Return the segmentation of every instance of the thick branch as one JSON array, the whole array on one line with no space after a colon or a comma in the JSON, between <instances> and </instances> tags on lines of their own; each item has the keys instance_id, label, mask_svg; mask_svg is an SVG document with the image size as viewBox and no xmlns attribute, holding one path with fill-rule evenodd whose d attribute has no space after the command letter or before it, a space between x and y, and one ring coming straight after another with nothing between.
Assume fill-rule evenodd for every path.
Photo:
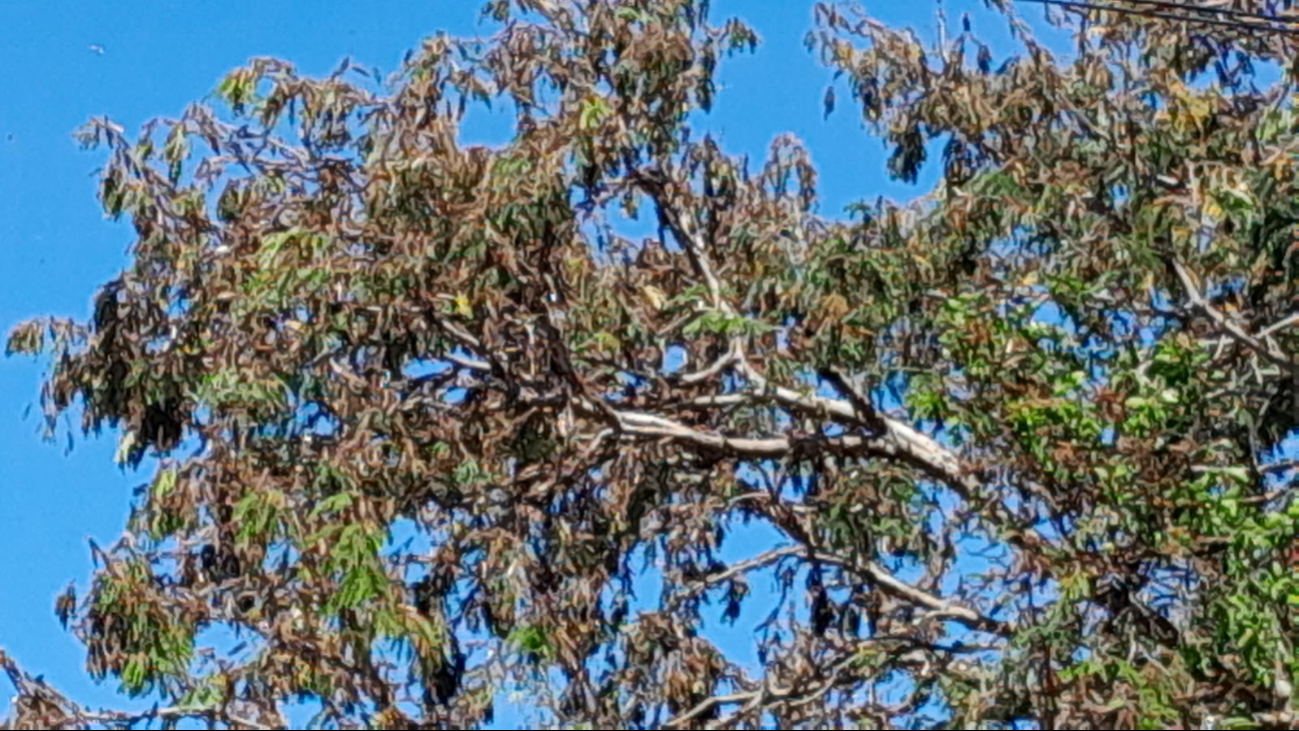
<instances>
[{"instance_id":1,"label":"thick branch","mask_svg":"<svg viewBox=\"0 0 1299 731\"><path fill-rule=\"evenodd\" d=\"M819 370L820 377L830 383L846 398L853 408L860 424L873 432L878 433L884 431L886 427L878 412L870 402L868 396L859 393L837 369L831 366L825 366Z\"/></svg>"},{"instance_id":2,"label":"thick branch","mask_svg":"<svg viewBox=\"0 0 1299 731\"><path fill-rule=\"evenodd\" d=\"M736 457L756 459L769 459L823 452L865 454L875 453L885 456L897 456L888 445L877 440L855 435L836 437L811 437L803 439L792 439L784 436L760 438L732 437L710 431L697 430L670 419L642 412L614 410L622 431L633 436L670 439Z\"/></svg>"},{"instance_id":3,"label":"thick branch","mask_svg":"<svg viewBox=\"0 0 1299 731\"><path fill-rule=\"evenodd\" d=\"M1046 545L1046 541L1033 527L1021 525L996 498L985 496L977 478L966 471L955 454L935 440L899 420L878 412L882 427L879 433L867 435L849 434L837 437L819 436L797 439L782 436L759 438L732 437L712 431L698 430L662 416L641 412L610 410L624 434L642 437L668 439L737 457L756 459L769 459L830 453L891 459L911 465L949 486L964 500L975 506L989 506L1012 544ZM846 401L802 394L791 389L772 385L745 360L740 358L735 367L756 387L758 393L790 409L847 424L860 424L859 411ZM707 405L696 400L689 405L702 408Z\"/></svg>"},{"instance_id":4,"label":"thick branch","mask_svg":"<svg viewBox=\"0 0 1299 731\"><path fill-rule=\"evenodd\" d=\"M957 456L938 442L900 421L879 413L881 434L871 440L883 454L903 459L934 477L952 486L963 499L972 500L978 489L977 481L965 472ZM852 404L846 401L802 394L791 389L770 385L762 375L745 361L739 365L742 374L764 395L789 408L805 413L818 414L839 422L856 423L860 418Z\"/></svg>"}]
</instances>

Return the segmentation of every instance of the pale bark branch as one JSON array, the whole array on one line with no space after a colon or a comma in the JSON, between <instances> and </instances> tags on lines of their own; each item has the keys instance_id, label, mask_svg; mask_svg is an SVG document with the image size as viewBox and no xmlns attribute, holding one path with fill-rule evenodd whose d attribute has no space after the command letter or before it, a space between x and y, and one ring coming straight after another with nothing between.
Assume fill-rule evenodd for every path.
<instances>
[{"instance_id":1,"label":"pale bark branch","mask_svg":"<svg viewBox=\"0 0 1299 731\"><path fill-rule=\"evenodd\" d=\"M743 708L728 716L714 721L704 727L711 729L723 728L761 706L814 700L822 696L838 684L845 670L852 666L859 657L854 653L849 653L828 668L823 680L806 687L770 687L766 682L756 690L711 697L666 722L663 727L667 729L680 728L713 710L723 706L743 704Z\"/></svg>"},{"instance_id":2,"label":"pale bark branch","mask_svg":"<svg viewBox=\"0 0 1299 731\"><path fill-rule=\"evenodd\" d=\"M692 587L691 594L699 593L742 574L768 566L784 559L797 556L842 568L851 573L865 577L887 594L929 611L928 617L954 621L970 629L1007 637L1013 634L1014 629L1011 624L984 615L971 608L926 592L902 581L875 562L860 565L828 553L814 551L803 545L796 545L766 551L752 558L734 564L723 571L706 577Z\"/></svg>"},{"instance_id":3,"label":"pale bark branch","mask_svg":"<svg viewBox=\"0 0 1299 731\"><path fill-rule=\"evenodd\" d=\"M786 558L806 554L806 549L802 546L788 546L766 551L752 558L733 564L723 571L706 576L691 587L690 595L695 595L724 582L751 571L757 570L776 563Z\"/></svg>"},{"instance_id":4,"label":"pale bark branch","mask_svg":"<svg viewBox=\"0 0 1299 731\"><path fill-rule=\"evenodd\" d=\"M733 456L760 459L787 457L801 451L810 453L824 451L847 453L869 453L892 454L890 445L858 435L847 435L839 437L812 437L805 439L793 439L782 436L761 438L733 437L710 431L697 430L670 419L642 412L615 410L614 412L623 432L630 435L651 438L665 438L724 453Z\"/></svg>"},{"instance_id":5,"label":"pale bark branch","mask_svg":"<svg viewBox=\"0 0 1299 731\"><path fill-rule=\"evenodd\" d=\"M813 558L824 563L840 566L852 572L862 574L887 593L915 605L930 610L930 616L941 619L949 619L972 629L1007 637L1013 634L1013 627L1009 623L993 619L970 608L928 593L902 581L874 562L863 565L853 564L831 554L816 553Z\"/></svg>"},{"instance_id":6,"label":"pale bark branch","mask_svg":"<svg viewBox=\"0 0 1299 731\"><path fill-rule=\"evenodd\" d=\"M16 706L25 701L46 704L62 714L64 723L71 722L77 727L99 725L131 728L144 721L155 720L169 721L189 718L220 722L230 726L253 729L271 729L275 727L213 707L167 707L138 712L124 711L91 711L69 700L38 678L33 678L20 668L4 651L0 649L0 666L19 695L12 702ZM44 718L46 722L54 719Z\"/></svg>"},{"instance_id":7,"label":"pale bark branch","mask_svg":"<svg viewBox=\"0 0 1299 731\"><path fill-rule=\"evenodd\" d=\"M709 292L711 306L720 311L730 313L733 309L723 300L721 284L709 262L704 243L669 198L668 184L661 171L655 170L648 172L633 169L631 176L636 185L653 199L656 204L664 222L685 250L697 274L704 282Z\"/></svg>"},{"instance_id":8,"label":"pale bark branch","mask_svg":"<svg viewBox=\"0 0 1299 731\"><path fill-rule=\"evenodd\" d=\"M728 368L737 363L743 358L743 349L738 340L733 340L724 355L708 366L698 371L682 375L677 377L680 382L686 384L691 384L706 380L724 371Z\"/></svg>"},{"instance_id":9,"label":"pale bark branch","mask_svg":"<svg viewBox=\"0 0 1299 731\"><path fill-rule=\"evenodd\" d=\"M1299 323L1299 313L1295 313L1290 315L1267 327L1259 331L1258 337L1262 338L1267 337L1286 328Z\"/></svg>"},{"instance_id":10,"label":"pale bark branch","mask_svg":"<svg viewBox=\"0 0 1299 731\"><path fill-rule=\"evenodd\" d=\"M977 489L977 481L965 472L958 457L935 440L900 421L884 414L878 414L882 423L881 433L870 441L877 444L882 453L904 459L951 486L965 499L971 499ZM789 408L810 414L819 414L836 421L852 423L859 419L856 409L847 401L802 394L792 389L770 385L762 374L745 361L739 365L741 373L764 395Z\"/></svg>"},{"instance_id":11,"label":"pale bark branch","mask_svg":"<svg viewBox=\"0 0 1299 731\"><path fill-rule=\"evenodd\" d=\"M743 393L733 393L699 397L670 405L672 408L689 409L707 409L740 405L755 401L751 395Z\"/></svg>"},{"instance_id":12,"label":"pale bark branch","mask_svg":"<svg viewBox=\"0 0 1299 731\"><path fill-rule=\"evenodd\" d=\"M1178 258L1170 258L1169 263L1185 290L1188 299L1192 307L1202 312L1212 320L1218 328L1246 347L1255 352L1265 360L1288 371L1296 369L1296 365L1292 360L1272 350L1258 339L1246 332L1206 300L1183 263Z\"/></svg>"},{"instance_id":13,"label":"pale bark branch","mask_svg":"<svg viewBox=\"0 0 1299 731\"><path fill-rule=\"evenodd\" d=\"M452 353L448 353L439 358L465 369L480 372L491 372L491 366L488 362L468 357L462 356Z\"/></svg>"},{"instance_id":14,"label":"pale bark branch","mask_svg":"<svg viewBox=\"0 0 1299 731\"><path fill-rule=\"evenodd\" d=\"M669 720L662 727L666 729L681 728L709 713L726 706L742 705L740 709L705 725L706 729L719 729L733 725L754 711L766 712L784 706L796 708L815 702L843 683L861 656L855 651L849 651L829 665L810 682L794 683L783 686L773 686L768 679L759 687L753 690L714 696L706 699ZM951 649L905 638L902 648L912 652L918 649L922 651L955 652ZM859 643L862 647L902 638L870 638ZM890 710L895 714L899 709Z\"/></svg>"}]
</instances>

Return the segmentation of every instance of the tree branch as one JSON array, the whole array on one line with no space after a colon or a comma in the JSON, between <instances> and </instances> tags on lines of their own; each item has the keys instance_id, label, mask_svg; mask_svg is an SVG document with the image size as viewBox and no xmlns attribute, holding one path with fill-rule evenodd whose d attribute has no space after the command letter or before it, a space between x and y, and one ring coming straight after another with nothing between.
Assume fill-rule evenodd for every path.
<instances>
[{"instance_id":1,"label":"tree branch","mask_svg":"<svg viewBox=\"0 0 1299 731\"><path fill-rule=\"evenodd\" d=\"M734 724L746 715L760 708L765 712L779 706L803 706L816 701L841 684L862 656L854 650L845 653L821 672L818 678L809 683L792 683L783 687L773 687L769 681L754 690L710 697L671 719L662 726L666 729L681 728L709 713L724 706L743 704L742 708L727 716L713 721L704 727L710 729L724 728ZM902 646L895 657L919 650L954 653L962 650L919 642L910 638L881 637L868 639L858 643L858 647L901 640Z\"/></svg>"},{"instance_id":2,"label":"tree branch","mask_svg":"<svg viewBox=\"0 0 1299 731\"><path fill-rule=\"evenodd\" d=\"M849 653L829 667L825 679L801 693L793 686L771 688L766 682L756 690L711 697L666 722L663 727L667 729L679 728L721 706L743 704L743 708L727 717L710 723L706 728L723 728L759 706L769 703L781 704L801 700L812 700L823 695L837 685L843 672L858 660L857 653Z\"/></svg>"},{"instance_id":3,"label":"tree branch","mask_svg":"<svg viewBox=\"0 0 1299 731\"><path fill-rule=\"evenodd\" d=\"M1294 313L1265 328L1258 333L1258 337L1263 338L1267 337L1281 330L1299 323L1299 313Z\"/></svg>"},{"instance_id":4,"label":"tree branch","mask_svg":"<svg viewBox=\"0 0 1299 731\"><path fill-rule=\"evenodd\" d=\"M1168 263L1182 284L1192 307L1204 313L1224 332L1243 345L1255 352L1267 361L1287 371L1296 370L1296 364L1284 356L1274 352L1255 337L1250 335L1229 319L1204 298L1183 263L1175 257L1169 257Z\"/></svg>"},{"instance_id":5,"label":"tree branch","mask_svg":"<svg viewBox=\"0 0 1299 731\"><path fill-rule=\"evenodd\" d=\"M654 201L663 222L682 246L696 271L708 289L712 306L719 311L731 313L733 309L723 300L720 280L713 271L706 254L704 244L670 200L669 182L663 172L655 168L650 170L632 169L629 175L632 181Z\"/></svg>"},{"instance_id":6,"label":"tree branch","mask_svg":"<svg viewBox=\"0 0 1299 731\"><path fill-rule=\"evenodd\" d=\"M870 441L876 444L884 455L901 458L954 488L963 499L972 500L978 488L978 482L965 471L956 455L933 439L919 432L903 422L880 413L882 432ZM745 361L739 365L740 372L764 395L787 407L805 413L824 416L836 421L855 424L858 420L857 410L847 401L802 394L791 389L770 385L764 376Z\"/></svg>"},{"instance_id":7,"label":"tree branch","mask_svg":"<svg viewBox=\"0 0 1299 731\"><path fill-rule=\"evenodd\" d=\"M168 721L189 718L219 721L237 727L255 729L271 729L275 727L215 708L164 707L140 712L116 711L90 711L66 698L38 678L33 678L25 672L4 651L0 649L0 666L18 693L12 704L21 708L25 701L43 703L58 711L64 717L60 720L69 726L82 727L93 725L118 726L124 728L131 728L143 721L156 720ZM48 724L53 719L43 717L35 719Z\"/></svg>"},{"instance_id":8,"label":"tree branch","mask_svg":"<svg viewBox=\"0 0 1299 731\"><path fill-rule=\"evenodd\" d=\"M1008 637L1013 635L1014 629L1011 624L988 617L972 609L927 593L898 579L874 561L864 565L851 563L831 554L817 553L813 557L823 563L840 566L850 571L864 575L884 591L900 599L930 610L931 616L955 621L971 629Z\"/></svg>"},{"instance_id":9,"label":"tree branch","mask_svg":"<svg viewBox=\"0 0 1299 731\"><path fill-rule=\"evenodd\" d=\"M739 340L733 340L725 353L713 363L699 371L677 376L677 380L684 384L691 384L706 380L722 372L743 359L743 348Z\"/></svg>"},{"instance_id":10,"label":"tree branch","mask_svg":"<svg viewBox=\"0 0 1299 731\"><path fill-rule=\"evenodd\" d=\"M818 375L836 388L847 400L852 407L861 425L875 433L881 433L887 428L879 413L870 402L868 396L861 394L850 384L845 376L836 368L832 366L824 366L818 371Z\"/></svg>"},{"instance_id":11,"label":"tree branch","mask_svg":"<svg viewBox=\"0 0 1299 731\"><path fill-rule=\"evenodd\" d=\"M723 571L706 576L697 582L690 590L689 595L696 595L739 575L771 565L789 557L805 554L806 550L803 546L795 545L766 551L752 558L733 564Z\"/></svg>"},{"instance_id":12,"label":"tree branch","mask_svg":"<svg viewBox=\"0 0 1299 731\"><path fill-rule=\"evenodd\" d=\"M736 457L759 458L775 458L791 456L797 453L807 454L825 451L840 453L875 453L891 455L890 446L877 440L855 435L836 437L812 437L804 439L792 439L784 436L761 438L732 437L710 431L697 430L670 419L642 412L615 410L614 413L623 432L633 436L670 439Z\"/></svg>"}]
</instances>

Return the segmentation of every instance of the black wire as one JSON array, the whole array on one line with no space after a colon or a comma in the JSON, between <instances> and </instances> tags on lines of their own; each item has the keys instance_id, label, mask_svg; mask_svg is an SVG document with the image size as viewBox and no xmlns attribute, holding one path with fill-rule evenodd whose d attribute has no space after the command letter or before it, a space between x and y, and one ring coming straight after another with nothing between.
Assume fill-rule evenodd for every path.
<instances>
[{"instance_id":1,"label":"black wire","mask_svg":"<svg viewBox=\"0 0 1299 731\"><path fill-rule=\"evenodd\" d=\"M1283 17L1227 8L1215 8L1166 0L1121 0L1121 2L1134 5L1141 5L1157 7L1172 10L1183 10L1203 13L1214 14L1291 24L1299 23L1299 19L1283 18Z\"/></svg>"},{"instance_id":2,"label":"black wire","mask_svg":"<svg viewBox=\"0 0 1299 731\"><path fill-rule=\"evenodd\" d=\"M1052 5L1077 10L1105 11L1151 18L1165 19L1197 24L1230 28L1245 31L1299 35L1299 27L1290 27L1274 25L1244 23L1189 16L1180 14L1125 8L1121 6L1096 4L1077 0L1016 0L1020 2L1029 2L1046 5ZM1262 16L1276 22L1296 22L1272 16ZM1137 0L1125 0L1130 3ZM1171 6L1176 3L1166 3Z\"/></svg>"}]
</instances>

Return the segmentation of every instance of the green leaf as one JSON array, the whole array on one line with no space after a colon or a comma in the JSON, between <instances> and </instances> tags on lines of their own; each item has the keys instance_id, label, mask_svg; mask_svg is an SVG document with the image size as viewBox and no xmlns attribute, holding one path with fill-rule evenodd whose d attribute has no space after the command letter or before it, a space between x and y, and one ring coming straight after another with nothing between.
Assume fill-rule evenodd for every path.
<instances>
[{"instance_id":1,"label":"green leaf","mask_svg":"<svg viewBox=\"0 0 1299 731\"><path fill-rule=\"evenodd\" d=\"M596 129L611 110L607 102L599 96L591 96L582 101L581 110L579 114L579 127L586 131Z\"/></svg>"},{"instance_id":2,"label":"green leaf","mask_svg":"<svg viewBox=\"0 0 1299 731\"><path fill-rule=\"evenodd\" d=\"M355 501L355 496L349 492L342 492L323 499L313 508L310 514L311 519L317 518L323 515L340 513L353 505Z\"/></svg>"},{"instance_id":3,"label":"green leaf","mask_svg":"<svg viewBox=\"0 0 1299 731\"><path fill-rule=\"evenodd\" d=\"M233 110L241 113L245 105L254 99L256 86L256 78L252 69L238 69L225 77L220 83L217 89L218 96L228 103Z\"/></svg>"}]
</instances>

